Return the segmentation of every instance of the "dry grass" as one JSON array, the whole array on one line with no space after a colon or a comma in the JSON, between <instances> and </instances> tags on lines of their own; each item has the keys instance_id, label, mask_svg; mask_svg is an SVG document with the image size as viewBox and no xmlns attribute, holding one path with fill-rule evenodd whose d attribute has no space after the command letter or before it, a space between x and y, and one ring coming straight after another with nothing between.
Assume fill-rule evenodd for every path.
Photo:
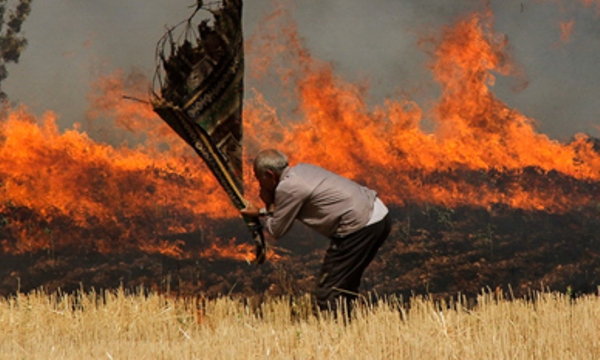
<instances>
[{"instance_id":1,"label":"dry grass","mask_svg":"<svg viewBox=\"0 0 600 360\"><path fill-rule=\"evenodd\" d=\"M154 293L147 295L127 295L122 290L115 292L91 293L73 295L52 295L36 292L0 300L0 358L8 359L323 359L591 359L600 357L600 297L586 296L573 301L566 295L550 293L538 294L534 301L497 299L492 295L480 295L475 307L467 311L461 303L442 304L422 299L413 299L409 309L391 298L374 307L365 307L356 312L356 318L348 324L310 315L307 298L296 299L296 306L285 299L271 299L257 307L243 304L249 302L224 298L208 301L177 299Z\"/></svg>"}]
</instances>

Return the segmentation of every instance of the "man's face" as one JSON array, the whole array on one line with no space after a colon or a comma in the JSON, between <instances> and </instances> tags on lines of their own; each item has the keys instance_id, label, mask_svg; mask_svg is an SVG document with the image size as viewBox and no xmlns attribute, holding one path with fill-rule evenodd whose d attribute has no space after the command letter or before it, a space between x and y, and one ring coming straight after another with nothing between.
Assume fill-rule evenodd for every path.
<instances>
[{"instance_id":1,"label":"man's face","mask_svg":"<svg viewBox=\"0 0 600 360\"><path fill-rule=\"evenodd\" d=\"M277 180L277 176L273 172L269 170L265 171L265 173L260 176L260 174L254 168L254 174L260 185L261 189L265 190L272 193L274 192L278 182Z\"/></svg>"}]
</instances>

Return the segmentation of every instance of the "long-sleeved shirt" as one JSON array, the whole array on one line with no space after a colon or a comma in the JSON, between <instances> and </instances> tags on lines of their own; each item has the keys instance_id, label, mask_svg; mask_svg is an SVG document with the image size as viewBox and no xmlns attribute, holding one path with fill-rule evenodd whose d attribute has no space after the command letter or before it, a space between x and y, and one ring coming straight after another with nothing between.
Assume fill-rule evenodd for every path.
<instances>
[{"instance_id":1,"label":"long-sleeved shirt","mask_svg":"<svg viewBox=\"0 0 600 360\"><path fill-rule=\"evenodd\" d=\"M371 217L377 192L341 176L314 165L300 163L294 167L288 167L281 174L280 181L275 189L274 212L272 216L268 216L265 224L268 231L277 239L286 234L296 219L327 237L341 237L361 229L368 223Z\"/></svg>"}]
</instances>

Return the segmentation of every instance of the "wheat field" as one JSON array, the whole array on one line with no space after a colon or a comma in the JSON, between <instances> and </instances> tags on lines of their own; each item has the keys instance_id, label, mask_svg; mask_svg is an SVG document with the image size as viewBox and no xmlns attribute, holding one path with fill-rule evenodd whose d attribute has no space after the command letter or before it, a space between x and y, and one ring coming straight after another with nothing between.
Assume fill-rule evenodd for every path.
<instances>
[{"instance_id":1,"label":"wheat field","mask_svg":"<svg viewBox=\"0 0 600 360\"><path fill-rule=\"evenodd\" d=\"M473 306L466 307L464 300L445 303L416 297L405 303L393 298L379 299L376 305L365 305L358 308L350 322L326 316L314 316L311 310L309 297L263 299L259 304L257 300L225 297L209 300L198 298L178 298L157 293L129 294L121 290L70 294L49 294L39 291L0 299L0 359L368 359L600 359L600 296L588 295L574 299L564 294L547 292L535 294L531 299L506 299L495 293L482 293Z\"/></svg>"}]
</instances>

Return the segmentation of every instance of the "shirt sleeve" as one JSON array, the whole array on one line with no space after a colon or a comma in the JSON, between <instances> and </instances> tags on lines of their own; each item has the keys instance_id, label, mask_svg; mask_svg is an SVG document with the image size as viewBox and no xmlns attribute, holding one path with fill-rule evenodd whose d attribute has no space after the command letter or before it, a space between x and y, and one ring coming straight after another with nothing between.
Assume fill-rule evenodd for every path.
<instances>
[{"instance_id":1,"label":"shirt sleeve","mask_svg":"<svg viewBox=\"0 0 600 360\"><path fill-rule=\"evenodd\" d=\"M289 184L281 182L276 190L274 211L272 216L268 216L266 222L266 228L275 239L278 239L285 235L291 228L307 197L306 190L301 184Z\"/></svg>"}]
</instances>

